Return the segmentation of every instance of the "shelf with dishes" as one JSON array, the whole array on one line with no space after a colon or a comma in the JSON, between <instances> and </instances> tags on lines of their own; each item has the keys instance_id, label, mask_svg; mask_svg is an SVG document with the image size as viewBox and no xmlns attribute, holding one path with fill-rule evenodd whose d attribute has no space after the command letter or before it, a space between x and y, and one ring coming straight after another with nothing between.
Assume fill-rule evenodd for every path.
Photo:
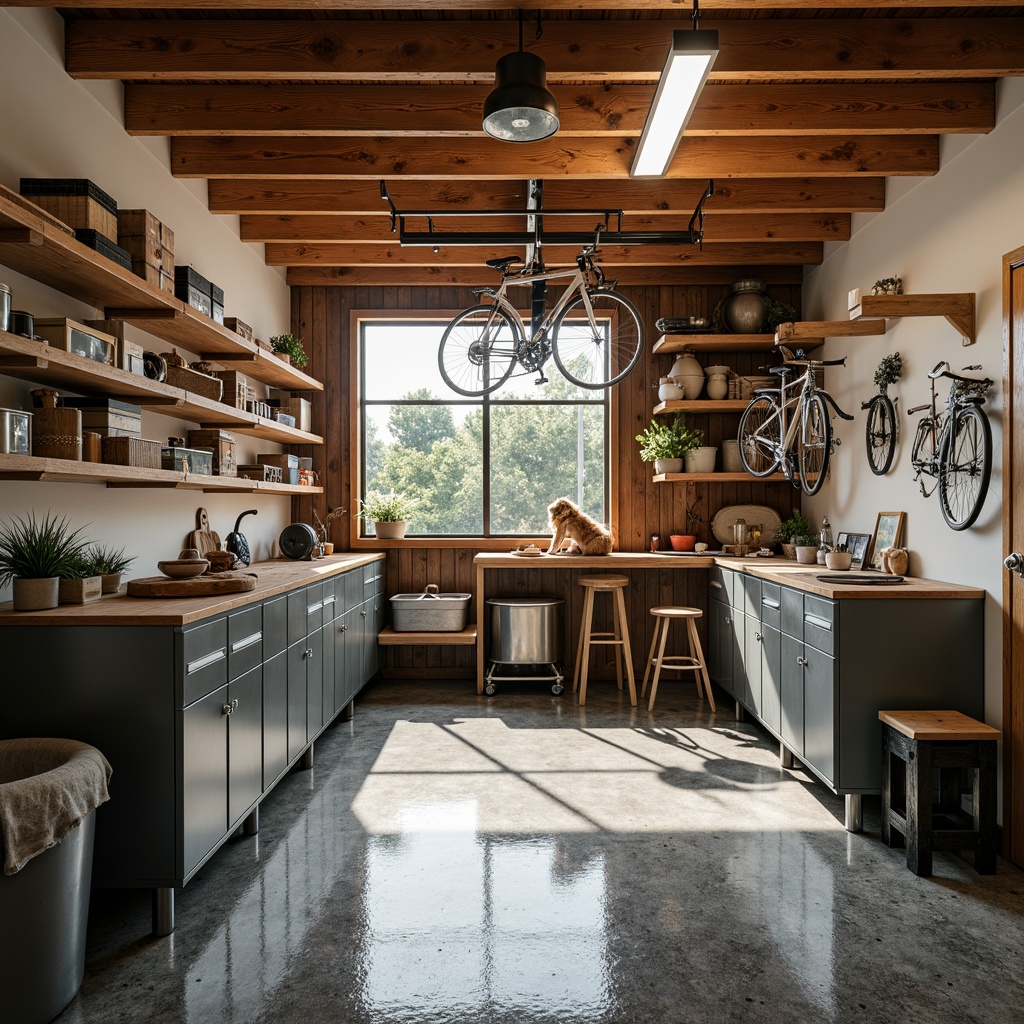
<instances>
[{"instance_id":1,"label":"shelf with dishes","mask_svg":"<svg viewBox=\"0 0 1024 1024\"><path fill-rule=\"evenodd\" d=\"M66 483L104 484L108 487L153 488L168 488L223 493L251 493L269 495L306 495L323 493L323 487L266 482L237 477L204 475L171 470L156 469L20 455L0 454L0 480L44 481Z\"/></svg>"},{"instance_id":2,"label":"shelf with dishes","mask_svg":"<svg viewBox=\"0 0 1024 1024\"><path fill-rule=\"evenodd\" d=\"M87 394L98 394L127 401L146 410L173 416L205 426L225 427L245 435L277 443L319 445L323 443L322 437L189 392L46 344L42 342L0 331L0 373L44 385Z\"/></svg>"},{"instance_id":3,"label":"shelf with dishes","mask_svg":"<svg viewBox=\"0 0 1024 1024\"><path fill-rule=\"evenodd\" d=\"M245 364L245 372L256 381L284 389L300 391L322 391L322 383L195 309L82 244L54 224L51 218L41 216L0 192L0 264L104 311L105 318L123 320L170 344L218 361Z\"/></svg>"}]
</instances>

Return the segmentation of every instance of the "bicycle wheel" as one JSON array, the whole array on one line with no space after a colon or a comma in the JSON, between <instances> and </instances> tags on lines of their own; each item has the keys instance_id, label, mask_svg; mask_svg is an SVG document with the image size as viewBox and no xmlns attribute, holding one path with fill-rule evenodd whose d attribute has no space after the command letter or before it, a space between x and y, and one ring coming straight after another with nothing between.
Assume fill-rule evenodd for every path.
<instances>
[{"instance_id":1,"label":"bicycle wheel","mask_svg":"<svg viewBox=\"0 0 1024 1024\"><path fill-rule=\"evenodd\" d=\"M831 449L831 425L825 400L821 394L813 393L802 406L800 430L798 440L798 458L800 485L806 494L813 495L820 490L827 475Z\"/></svg>"},{"instance_id":2,"label":"bicycle wheel","mask_svg":"<svg viewBox=\"0 0 1024 1024\"><path fill-rule=\"evenodd\" d=\"M594 313L593 321L588 315L582 294L578 294L561 313L553 326L552 349L555 363L563 375L574 384L585 389L599 389L612 386L624 378L636 365L643 347L643 329L638 311L629 299L611 290L588 290L587 294Z\"/></svg>"},{"instance_id":3,"label":"bicycle wheel","mask_svg":"<svg viewBox=\"0 0 1024 1024\"><path fill-rule=\"evenodd\" d=\"M438 352L438 365L442 377L451 389L466 397L479 397L495 391L508 379L516 362L516 350L519 339L518 326L505 311L490 304L481 304L462 311L447 326L442 336Z\"/></svg>"},{"instance_id":4,"label":"bicycle wheel","mask_svg":"<svg viewBox=\"0 0 1024 1024\"><path fill-rule=\"evenodd\" d=\"M886 394L877 394L871 400L868 411L866 430L866 442L868 462L872 472L876 475L885 475L891 467L895 455L897 440L897 421L893 404Z\"/></svg>"},{"instance_id":5,"label":"bicycle wheel","mask_svg":"<svg viewBox=\"0 0 1024 1024\"><path fill-rule=\"evenodd\" d=\"M978 406L969 405L955 410L950 427L943 434L939 460L938 496L941 512L947 524L954 530L966 530L976 521L986 497L991 473L992 447L991 429L986 415Z\"/></svg>"},{"instance_id":6,"label":"bicycle wheel","mask_svg":"<svg viewBox=\"0 0 1024 1024\"><path fill-rule=\"evenodd\" d=\"M748 405L741 416L738 430L739 450L742 462L747 472L756 477L766 477L779 469L782 445L780 410L774 399L766 394L754 398Z\"/></svg>"}]
</instances>

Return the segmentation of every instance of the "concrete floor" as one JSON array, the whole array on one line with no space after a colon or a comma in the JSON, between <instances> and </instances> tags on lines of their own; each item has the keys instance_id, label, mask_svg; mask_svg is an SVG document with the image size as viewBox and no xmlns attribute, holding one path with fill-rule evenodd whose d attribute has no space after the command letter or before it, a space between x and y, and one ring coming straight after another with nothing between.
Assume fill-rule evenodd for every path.
<instances>
[{"instance_id":1,"label":"concrete floor","mask_svg":"<svg viewBox=\"0 0 1024 1024\"><path fill-rule=\"evenodd\" d=\"M775 743L750 723L736 723L723 693L716 716L694 698L691 683L665 680L655 714L630 709L610 683L594 682L584 711L536 684L510 683L494 698L476 697L471 685L378 683L359 699L355 721L333 725L317 745L315 768L289 775L262 805L260 836L230 841L177 897L178 930L166 940L148 937L149 894L110 890L94 893L85 982L60 1024L285 1022L342 1024L664 1022L1016 1022L1024 1020L1024 874L1001 861L997 876L979 877L964 857L936 853L934 878L917 879L878 838L878 800L865 800L865 834L844 831L842 802L801 771L781 770Z\"/></svg>"}]
</instances>

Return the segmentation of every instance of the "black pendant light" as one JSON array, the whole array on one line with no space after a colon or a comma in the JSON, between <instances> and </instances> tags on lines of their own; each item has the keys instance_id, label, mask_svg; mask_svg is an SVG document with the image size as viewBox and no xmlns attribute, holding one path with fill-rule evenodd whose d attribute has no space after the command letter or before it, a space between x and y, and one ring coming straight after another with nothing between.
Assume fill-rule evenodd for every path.
<instances>
[{"instance_id":1,"label":"black pendant light","mask_svg":"<svg viewBox=\"0 0 1024 1024\"><path fill-rule=\"evenodd\" d=\"M515 142L529 142L541 140L554 134L559 126L557 101L546 86L546 65L540 57L523 51L523 12L519 10L519 51L501 57L496 64L495 87L486 99L484 106L483 129L490 135L501 140Z\"/></svg>"}]
</instances>

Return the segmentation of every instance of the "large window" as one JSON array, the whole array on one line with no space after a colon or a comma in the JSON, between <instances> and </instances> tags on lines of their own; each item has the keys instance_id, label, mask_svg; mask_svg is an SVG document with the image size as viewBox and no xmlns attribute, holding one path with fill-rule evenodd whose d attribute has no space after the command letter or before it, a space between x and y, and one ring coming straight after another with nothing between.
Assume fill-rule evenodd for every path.
<instances>
[{"instance_id":1,"label":"large window","mask_svg":"<svg viewBox=\"0 0 1024 1024\"><path fill-rule=\"evenodd\" d=\"M570 497L600 523L608 519L608 392L579 389L563 378L552 361L545 368L549 383L536 385L536 373L513 375L500 390L482 399L467 399L449 389L439 374L436 350L448 316L423 314L403 320L359 318L360 375L361 493L395 491L417 499L416 513L410 521L408 535L488 537L544 534L548 530L547 505L560 496ZM362 533L373 535L372 523L363 523Z\"/></svg>"}]
</instances>

